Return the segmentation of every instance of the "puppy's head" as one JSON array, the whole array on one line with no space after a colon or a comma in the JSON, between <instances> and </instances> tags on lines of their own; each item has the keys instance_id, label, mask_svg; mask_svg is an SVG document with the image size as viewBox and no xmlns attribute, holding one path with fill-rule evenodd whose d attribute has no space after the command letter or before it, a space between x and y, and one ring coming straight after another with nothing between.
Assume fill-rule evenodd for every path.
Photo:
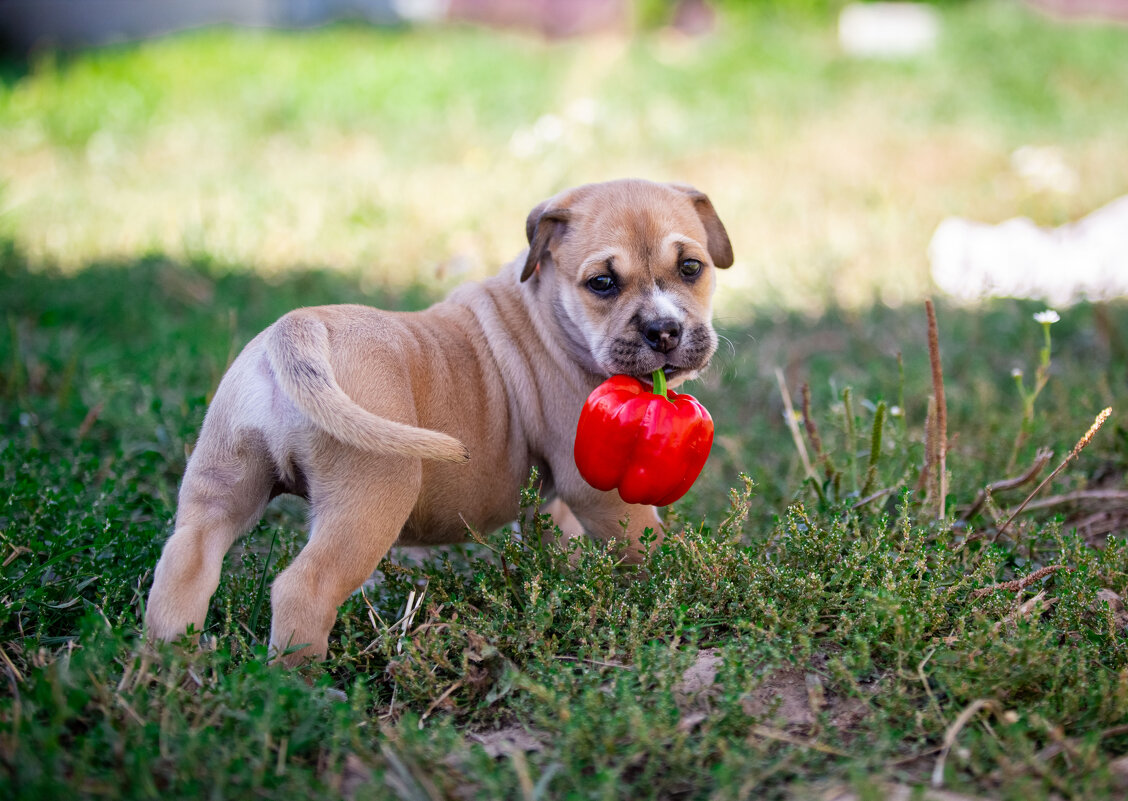
<instances>
[{"instance_id":1,"label":"puppy's head","mask_svg":"<svg viewBox=\"0 0 1128 801\"><path fill-rule=\"evenodd\" d=\"M709 363L718 342L711 323L715 268L727 268L734 262L730 240L708 197L692 187L635 180L584 185L557 195L534 208L526 221L530 248L521 279L542 282L565 345L576 359L597 375L625 374L647 379L655 369L664 369L671 385L693 377Z\"/></svg>"}]
</instances>

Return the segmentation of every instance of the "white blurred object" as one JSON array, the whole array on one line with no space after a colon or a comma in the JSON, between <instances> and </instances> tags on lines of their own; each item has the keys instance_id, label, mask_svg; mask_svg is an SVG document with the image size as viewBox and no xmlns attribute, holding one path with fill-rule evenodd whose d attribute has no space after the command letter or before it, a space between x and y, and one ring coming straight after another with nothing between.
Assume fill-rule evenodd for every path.
<instances>
[{"instance_id":1,"label":"white blurred object","mask_svg":"<svg viewBox=\"0 0 1128 801\"><path fill-rule=\"evenodd\" d=\"M959 300L972 301L990 297L1015 297L1045 300L1059 307L1083 300L1105 300L1128 296L1128 196L1123 196L1076 222L1051 229L1037 227L1029 218L1015 218L995 226L955 217L946 219L937 228L929 246L932 276L939 288Z\"/></svg>"},{"instance_id":2,"label":"white blurred object","mask_svg":"<svg viewBox=\"0 0 1128 801\"><path fill-rule=\"evenodd\" d=\"M529 159L539 155L561 144L574 144L582 132L593 127L598 121L600 112L599 105L594 99L585 96L574 99L567 106L562 114L548 113L541 116L530 126L524 126L515 130L510 139L509 146L510 153L520 159Z\"/></svg>"},{"instance_id":3,"label":"white blurred object","mask_svg":"<svg viewBox=\"0 0 1128 801\"><path fill-rule=\"evenodd\" d=\"M1075 170L1067 164L1060 148L1049 146L1033 146L1027 145L1017 149L1011 154L1010 161L1013 169L1026 183L1034 191L1050 191L1065 194L1076 193L1080 185L1079 177Z\"/></svg>"},{"instance_id":4,"label":"white blurred object","mask_svg":"<svg viewBox=\"0 0 1128 801\"><path fill-rule=\"evenodd\" d=\"M857 56L892 58L908 57L933 50L939 35L940 23L936 10L930 6L918 3L878 2L862 4L849 4L840 13L838 30L839 42L845 53Z\"/></svg>"},{"instance_id":5,"label":"white blurred object","mask_svg":"<svg viewBox=\"0 0 1128 801\"><path fill-rule=\"evenodd\" d=\"M446 15L449 9L449 0L391 0L391 6L402 18L410 22L419 23L432 23L442 20Z\"/></svg>"},{"instance_id":6,"label":"white blurred object","mask_svg":"<svg viewBox=\"0 0 1128 801\"><path fill-rule=\"evenodd\" d=\"M515 156L522 159L532 158L543 150L559 141L565 134L564 120L556 114L548 113L538 118L532 126L520 128L511 136L509 147L511 153Z\"/></svg>"}]
</instances>

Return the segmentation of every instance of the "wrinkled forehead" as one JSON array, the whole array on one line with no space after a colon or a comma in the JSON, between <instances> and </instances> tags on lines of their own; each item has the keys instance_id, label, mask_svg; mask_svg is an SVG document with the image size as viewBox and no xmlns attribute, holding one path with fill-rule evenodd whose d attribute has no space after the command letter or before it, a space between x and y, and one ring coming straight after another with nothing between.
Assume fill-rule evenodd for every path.
<instances>
[{"instance_id":1,"label":"wrinkled forehead","mask_svg":"<svg viewBox=\"0 0 1128 801\"><path fill-rule=\"evenodd\" d=\"M629 256L645 262L682 244L697 243L703 250L706 243L705 229L690 199L683 193L673 188L657 185L602 186L599 191L579 191L566 203L573 214L569 234L576 239L572 243L586 250L627 250Z\"/></svg>"}]
</instances>

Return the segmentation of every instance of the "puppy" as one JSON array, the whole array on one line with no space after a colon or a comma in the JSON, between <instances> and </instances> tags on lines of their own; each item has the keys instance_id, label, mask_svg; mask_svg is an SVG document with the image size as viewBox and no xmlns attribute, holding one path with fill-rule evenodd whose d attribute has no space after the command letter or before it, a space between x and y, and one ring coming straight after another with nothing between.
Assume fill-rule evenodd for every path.
<instances>
[{"instance_id":1,"label":"puppy","mask_svg":"<svg viewBox=\"0 0 1128 801\"><path fill-rule=\"evenodd\" d=\"M710 321L716 269L733 264L731 241L707 196L689 187L625 180L577 187L541 203L527 217L528 252L484 283L465 285L426 311L400 314L357 305L302 308L286 315L248 344L223 378L208 411L181 486L175 527L155 570L145 618L149 637L168 641L202 629L228 547L258 521L271 497L288 492L309 499L311 522L308 543L272 584L271 650L288 665L327 656L328 639L339 605L367 579L393 544L430 545L463 541L467 526L486 532L517 518L519 491L533 466L538 468L544 494L567 535L628 539L628 558L639 559L638 540L647 528L662 538L662 524L654 507L624 504L615 492L598 492L580 477L572 455L578 416L586 396L604 379L617 372L647 379L655 369L664 369L672 386L693 377L708 364L718 342Z\"/></svg>"}]
</instances>

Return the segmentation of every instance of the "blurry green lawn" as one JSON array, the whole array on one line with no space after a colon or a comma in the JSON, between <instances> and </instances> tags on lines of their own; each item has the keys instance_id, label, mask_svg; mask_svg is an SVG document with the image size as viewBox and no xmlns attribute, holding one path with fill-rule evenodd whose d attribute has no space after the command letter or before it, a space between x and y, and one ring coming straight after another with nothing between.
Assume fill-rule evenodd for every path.
<instances>
[{"instance_id":1,"label":"blurry green lawn","mask_svg":"<svg viewBox=\"0 0 1128 801\"><path fill-rule=\"evenodd\" d=\"M344 26L306 33L211 31L68 56L44 54L26 67L8 64L0 84L0 234L11 238L32 263L76 268L103 257L133 258L151 252L268 272L328 266L360 274L370 288L437 282L440 288L491 272L522 248L524 216L536 202L569 185L627 175L689 182L710 193L733 237L738 265L723 278L722 313L731 319L753 305L811 309L917 299L928 291L926 245L939 220L954 214L993 222L1024 213L1042 224L1061 224L1128 191L1128 30L1048 21L1014 3L984 2L946 8L939 51L907 62L858 61L840 54L832 22L802 21L728 9L714 37L691 42L661 31L550 44L518 35L463 28L391 31ZM1057 146L1080 177L1080 191L1063 195L1031 190L1011 168L1008 155L1023 144Z\"/></svg>"}]
</instances>

